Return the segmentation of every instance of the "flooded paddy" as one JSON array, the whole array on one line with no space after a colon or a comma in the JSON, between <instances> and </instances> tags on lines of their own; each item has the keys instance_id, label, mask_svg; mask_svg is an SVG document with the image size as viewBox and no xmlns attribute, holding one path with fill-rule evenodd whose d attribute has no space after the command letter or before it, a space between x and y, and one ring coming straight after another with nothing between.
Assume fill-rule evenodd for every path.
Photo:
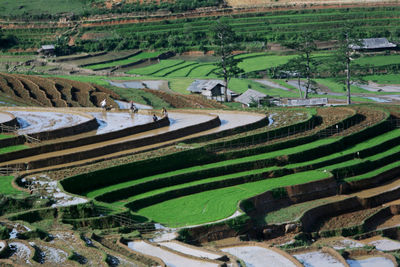
<instances>
[{"instance_id":1,"label":"flooded paddy","mask_svg":"<svg viewBox=\"0 0 400 267\"><path fill-rule=\"evenodd\" d=\"M393 267L395 266L392 261L384 257L370 257L366 258L362 258L352 259L347 260L347 264L348 263L350 267L378 267L376 266L383 267Z\"/></svg>"},{"instance_id":2,"label":"flooded paddy","mask_svg":"<svg viewBox=\"0 0 400 267\"><path fill-rule=\"evenodd\" d=\"M146 124L152 122L152 116L148 115L139 114L135 114L127 112L92 112L87 114L89 114L96 118L100 126L97 130L96 134L102 134L106 133L120 130L126 128L132 127L138 125Z\"/></svg>"},{"instance_id":3,"label":"flooded paddy","mask_svg":"<svg viewBox=\"0 0 400 267\"><path fill-rule=\"evenodd\" d=\"M339 260L335 258L331 255L327 253L319 251L315 251L313 252L312 252L297 254L292 255L297 259L306 267L318 267L322 266L327 267L342 267L344 266Z\"/></svg>"},{"instance_id":4,"label":"flooded paddy","mask_svg":"<svg viewBox=\"0 0 400 267\"><path fill-rule=\"evenodd\" d=\"M174 242L161 242L163 243L158 243L162 246L167 247L173 250L180 252L184 254L191 255L197 257L210 259L214 259L215 260L221 257L222 255L205 251L200 249L198 249L191 247L185 246L185 245Z\"/></svg>"},{"instance_id":5,"label":"flooded paddy","mask_svg":"<svg viewBox=\"0 0 400 267\"><path fill-rule=\"evenodd\" d=\"M386 238L378 236L376 237L374 237L363 241L365 242L369 245L375 246L377 250L384 251L390 251L399 250L400 248L400 242L395 240L393 240Z\"/></svg>"},{"instance_id":6,"label":"flooded paddy","mask_svg":"<svg viewBox=\"0 0 400 267\"><path fill-rule=\"evenodd\" d=\"M68 113L55 112L35 111L22 111L10 110L9 112L13 114L17 119L21 127L18 131L18 134L28 134L49 131L62 128L69 127L83 123L91 119L90 117L76 114Z\"/></svg>"},{"instance_id":7,"label":"flooded paddy","mask_svg":"<svg viewBox=\"0 0 400 267\"><path fill-rule=\"evenodd\" d=\"M282 255L272 250L266 248L255 246L239 246L235 247L231 247L223 248L220 250L233 255L245 262L246 266L257 267L261 267L266 266L266 263L268 263L268 266L281 267L295 267L296 265L291 261Z\"/></svg>"},{"instance_id":8,"label":"flooded paddy","mask_svg":"<svg viewBox=\"0 0 400 267\"><path fill-rule=\"evenodd\" d=\"M177 266L205 267L217 267L218 265L217 263L209 262L202 260L198 260L182 256L161 248L155 245L150 244L143 241L128 242L128 247L133 250L144 254L159 258L168 266L174 266L179 267Z\"/></svg>"}]
</instances>

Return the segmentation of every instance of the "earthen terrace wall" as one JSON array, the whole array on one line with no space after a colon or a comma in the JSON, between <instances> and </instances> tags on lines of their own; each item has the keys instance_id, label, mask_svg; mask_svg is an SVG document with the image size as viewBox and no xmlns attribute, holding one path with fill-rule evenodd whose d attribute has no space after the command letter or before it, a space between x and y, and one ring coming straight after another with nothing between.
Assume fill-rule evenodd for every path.
<instances>
[{"instance_id":1,"label":"earthen terrace wall","mask_svg":"<svg viewBox=\"0 0 400 267\"><path fill-rule=\"evenodd\" d=\"M151 123L133 126L128 128L99 135L95 135L78 139L77 140L67 141L44 145L35 147L28 149L13 152L0 155L0 162L8 161L40 154L50 152L57 151L91 144L118 138L139 133L151 130L169 125L169 119L161 119L156 123ZM0 142L1 145L1 139Z\"/></svg>"},{"instance_id":2,"label":"earthen terrace wall","mask_svg":"<svg viewBox=\"0 0 400 267\"><path fill-rule=\"evenodd\" d=\"M193 125L183 128L161 134L125 142L113 144L107 146L80 152L34 161L28 163L28 169L34 169L72 162L91 158L113 153L120 151L158 143L171 140L192 134L206 130L220 125L221 123L219 118L217 115L215 118L200 124ZM168 118L164 118L152 124L165 126L169 124Z\"/></svg>"}]
</instances>

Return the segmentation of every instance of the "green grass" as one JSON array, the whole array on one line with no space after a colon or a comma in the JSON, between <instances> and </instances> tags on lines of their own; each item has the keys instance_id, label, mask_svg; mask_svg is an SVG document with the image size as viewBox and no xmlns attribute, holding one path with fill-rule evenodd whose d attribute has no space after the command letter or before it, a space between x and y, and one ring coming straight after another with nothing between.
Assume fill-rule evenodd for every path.
<instances>
[{"instance_id":1,"label":"green grass","mask_svg":"<svg viewBox=\"0 0 400 267\"><path fill-rule=\"evenodd\" d=\"M185 63L185 61L183 60L161 60L159 63L150 65L142 68L136 68L132 69L127 72L129 74L149 75L162 76L157 72L160 72L165 69L174 67L175 66L180 65Z\"/></svg>"},{"instance_id":2,"label":"green grass","mask_svg":"<svg viewBox=\"0 0 400 267\"><path fill-rule=\"evenodd\" d=\"M28 148L29 148L28 146L24 145L17 145L13 146L10 146L2 148L0 148L0 154L4 154L10 152L21 150Z\"/></svg>"},{"instance_id":3,"label":"green grass","mask_svg":"<svg viewBox=\"0 0 400 267\"><path fill-rule=\"evenodd\" d=\"M194 80L195 79L189 78L169 78L167 79L169 82L169 88L175 92L183 94L190 94L190 93L187 89Z\"/></svg>"},{"instance_id":4,"label":"green grass","mask_svg":"<svg viewBox=\"0 0 400 267\"><path fill-rule=\"evenodd\" d=\"M242 62L240 62L238 66L244 70L246 72L250 72L260 70L264 70L268 68L274 67L287 63L290 59L295 57L295 55L272 55L269 54L265 55L260 55L255 57L249 58L244 58Z\"/></svg>"},{"instance_id":5,"label":"green grass","mask_svg":"<svg viewBox=\"0 0 400 267\"><path fill-rule=\"evenodd\" d=\"M370 81L372 81L379 84L400 84L400 75L396 74L387 74L383 75L372 75L364 76L364 79Z\"/></svg>"},{"instance_id":6,"label":"green grass","mask_svg":"<svg viewBox=\"0 0 400 267\"><path fill-rule=\"evenodd\" d=\"M1 134L0 135L0 139L5 139L15 137L13 135Z\"/></svg>"},{"instance_id":7,"label":"green grass","mask_svg":"<svg viewBox=\"0 0 400 267\"><path fill-rule=\"evenodd\" d=\"M167 225L171 227L176 227L210 222L229 217L235 212L239 201L270 190L281 187L305 183L330 177L330 173L325 173L318 171L311 171L309 172L299 173L278 178L269 179L261 181L243 184L226 188L208 191L167 201L142 209L137 213L153 220Z\"/></svg>"},{"instance_id":8,"label":"green grass","mask_svg":"<svg viewBox=\"0 0 400 267\"><path fill-rule=\"evenodd\" d=\"M188 74L188 77L199 78L203 78L209 76L210 73L217 69L217 68L214 64L204 63L205 64L200 64L196 66L194 66Z\"/></svg>"},{"instance_id":9,"label":"green grass","mask_svg":"<svg viewBox=\"0 0 400 267\"><path fill-rule=\"evenodd\" d=\"M296 92L288 91L277 88L271 88L259 83L252 80L246 79L232 78L229 83L228 86L229 89L237 93L243 93L249 89L252 89L271 96L292 97L298 97L298 94Z\"/></svg>"},{"instance_id":10,"label":"green grass","mask_svg":"<svg viewBox=\"0 0 400 267\"><path fill-rule=\"evenodd\" d=\"M197 65L198 63L194 61L185 61L181 64L176 65L166 68L165 68L153 74L152 75L160 77L185 77L185 73L187 73L187 71L185 71L181 72L182 69L185 69L194 65Z\"/></svg>"},{"instance_id":11,"label":"green grass","mask_svg":"<svg viewBox=\"0 0 400 267\"><path fill-rule=\"evenodd\" d=\"M25 192L18 190L12 186L12 182L14 178L13 176L0 176L0 194L11 195L20 194L24 194Z\"/></svg>"},{"instance_id":12,"label":"green grass","mask_svg":"<svg viewBox=\"0 0 400 267\"><path fill-rule=\"evenodd\" d=\"M187 77L192 69L193 68L201 65L200 64L193 61L192 64L188 64L184 67L183 68L181 67L178 69L167 75L164 76L168 77ZM187 62L191 62L191 61L185 61Z\"/></svg>"},{"instance_id":13,"label":"green grass","mask_svg":"<svg viewBox=\"0 0 400 267\"><path fill-rule=\"evenodd\" d=\"M126 59L113 61L108 63L98 64L91 65L84 67L90 69L95 69L106 68L124 65L136 62L140 60L145 59L156 57L162 52L143 52L133 56Z\"/></svg>"},{"instance_id":14,"label":"green grass","mask_svg":"<svg viewBox=\"0 0 400 267\"><path fill-rule=\"evenodd\" d=\"M362 65L366 65L381 66L396 64L400 64L400 55L377 55L375 56L367 56L361 57L355 60L355 63Z\"/></svg>"},{"instance_id":15,"label":"green grass","mask_svg":"<svg viewBox=\"0 0 400 267\"><path fill-rule=\"evenodd\" d=\"M335 79L316 79L315 78L316 82L329 88L332 92L345 94L346 92L345 88L345 84L339 82L334 80ZM361 88L354 85L351 85L350 89L352 93L371 93L371 92Z\"/></svg>"}]
</instances>

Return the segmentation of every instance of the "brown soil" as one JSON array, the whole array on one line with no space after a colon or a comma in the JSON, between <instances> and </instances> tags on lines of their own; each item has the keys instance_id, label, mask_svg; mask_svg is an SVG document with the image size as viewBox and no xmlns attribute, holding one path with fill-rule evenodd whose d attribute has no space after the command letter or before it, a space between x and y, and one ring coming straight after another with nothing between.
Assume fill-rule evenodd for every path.
<instances>
[{"instance_id":1,"label":"brown soil","mask_svg":"<svg viewBox=\"0 0 400 267\"><path fill-rule=\"evenodd\" d=\"M400 226L400 215L394 215L388 218L384 219L383 220L380 224L379 223L376 227L376 229L379 229L393 227Z\"/></svg>"},{"instance_id":2,"label":"brown soil","mask_svg":"<svg viewBox=\"0 0 400 267\"><path fill-rule=\"evenodd\" d=\"M99 106L102 99L106 98L108 103L116 107L118 106L112 98L116 99L120 99L120 96L114 92L101 86L88 83L59 78L48 78L19 74L10 74L0 73L0 92L8 95L12 98L28 105L35 105L49 107L60 107L77 106L88 107Z\"/></svg>"},{"instance_id":3,"label":"brown soil","mask_svg":"<svg viewBox=\"0 0 400 267\"><path fill-rule=\"evenodd\" d=\"M169 93L159 90L143 89L143 90L151 93L169 103L172 107L177 108L214 108L221 109L226 107L224 105L214 100L208 100L201 96L193 95L186 95L174 93Z\"/></svg>"},{"instance_id":4,"label":"brown soil","mask_svg":"<svg viewBox=\"0 0 400 267\"><path fill-rule=\"evenodd\" d=\"M339 229L339 228L355 226L360 224L367 218L379 210L382 207L377 207L375 208L362 210L353 212L347 213L333 217L327 218L328 219L323 219L316 228L320 231L329 230Z\"/></svg>"}]
</instances>

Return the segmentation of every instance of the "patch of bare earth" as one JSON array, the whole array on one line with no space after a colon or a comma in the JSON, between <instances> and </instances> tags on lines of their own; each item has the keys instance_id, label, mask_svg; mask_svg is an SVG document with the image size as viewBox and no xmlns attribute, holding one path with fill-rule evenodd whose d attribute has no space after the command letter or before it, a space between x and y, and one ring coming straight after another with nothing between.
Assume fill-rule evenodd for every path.
<instances>
[{"instance_id":1,"label":"patch of bare earth","mask_svg":"<svg viewBox=\"0 0 400 267\"><path fill-rule=\"evenodd\" d=\"M380 207L376 207L378 208L367 209L348 213L320 220L318 226L315 228L320 230L321 231L339 229L339 228L355 226L360 224L367 218L382 208Z\"/></svg>"}]
</instances>

